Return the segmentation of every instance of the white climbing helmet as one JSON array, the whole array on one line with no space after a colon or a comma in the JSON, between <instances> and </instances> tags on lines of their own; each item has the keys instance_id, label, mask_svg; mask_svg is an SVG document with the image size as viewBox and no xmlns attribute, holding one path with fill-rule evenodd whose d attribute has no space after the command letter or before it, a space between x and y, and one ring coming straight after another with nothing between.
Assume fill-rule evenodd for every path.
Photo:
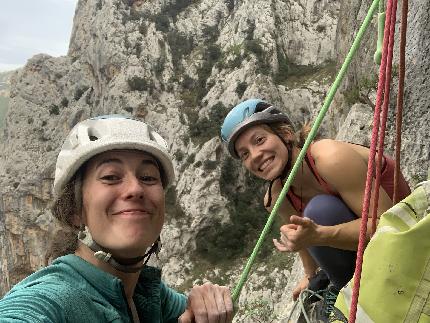
<instances>
[{"instance_id":1,"label":"white climbing helmet","mask_svg":"<svg viewBox=\"0 0 430 323\"><path fill-rule=\"evenodd\" d=\"M103 152L118 149L133 149L146 152L154 156L160 164L163 176L162 181L164 188L174 180L174 170L171 158L167 151L167 145L164 139L149 126L143 122L119 115L107 115L85 120L75 125L65 140L57 159L54 184L54 193L57 198L62 194L65 186L80 167L87 161L94 156Z\"/></svg>"}]
</instances>

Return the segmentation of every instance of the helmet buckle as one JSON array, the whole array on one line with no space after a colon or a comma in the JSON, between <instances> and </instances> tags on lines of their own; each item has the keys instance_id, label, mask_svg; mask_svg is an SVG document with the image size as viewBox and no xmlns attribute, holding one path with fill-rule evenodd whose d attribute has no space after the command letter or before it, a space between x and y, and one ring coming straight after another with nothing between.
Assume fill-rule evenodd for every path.
<instances>
[{"instance_id":1,"label":"helmet buckle","mask_svg":"<svg viewBox=\"0 0 430 323\"><path fill-rule=\"evenodd\" d=\"M103 251L98 251L94 253L95 258L96 258L102 261L107 262L109 261L112 256L112 254L111 253L107 253Z\"/></svg>"}]
</instances>

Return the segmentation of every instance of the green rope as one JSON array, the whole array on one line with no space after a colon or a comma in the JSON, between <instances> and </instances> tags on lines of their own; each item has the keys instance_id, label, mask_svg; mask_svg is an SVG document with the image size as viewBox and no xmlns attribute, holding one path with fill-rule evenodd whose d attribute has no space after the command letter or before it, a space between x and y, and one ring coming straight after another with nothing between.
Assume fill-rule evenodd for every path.
<instances>
[{"instance_id":1,"label":"green rope","mask_svg":"<svg viewBox=\"0 0 430 323\"><path fill-rule=\"evenodd\" d=\"M345 75L353 57L358 49L364 34L368 27L380 0L374 0L361 26L353 43L341 68L337 75L335 80L326 98L322 108L317 117L305 142L281 192L272 210L268 219L247 263L235 288L232 294L233 303L237 302L241 291L249 275L252 266L255 260L257 254L261 247L263 242L269 231L279 208L286 195L293 180L303 160L307 150L314 138L339 86Z\"/></svg>"},{"instance_id":2,"label":"green rope","mask_svg":"<svg viewBox=\"0 0 430 323\"><path fill-rule=\"evenodd\" d=\"M385 19L386 15L384 11L385 9L384 5L384 0L381 0L379 3L378 24L377 32L378 36L377 41L377 46L376 50L374 54L374 60L375 64L380 65L380 64L382 57L382 51L384 32L385 23Z\"/></svg>"},{"instance_id":3,"label":"green rope","mask_svg":"<svg viewBox=\"0 0 430 323\"><path fill-rule=\"evenodd\" d=\"M374 60L375 64L380 65L382 57L382 49L384 33L385 19L385 12L381 12L379 13L378 14L378 31L377 48L374 54Z\"/></svg>"}]
</instances>

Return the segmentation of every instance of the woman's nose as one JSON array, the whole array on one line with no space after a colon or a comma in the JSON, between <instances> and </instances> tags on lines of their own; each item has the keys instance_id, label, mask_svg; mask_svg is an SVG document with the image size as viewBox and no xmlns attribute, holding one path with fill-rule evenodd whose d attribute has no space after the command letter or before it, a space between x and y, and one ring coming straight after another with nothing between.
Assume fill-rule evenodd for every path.
<instances>
[{"instance_id":1,"label":"woman's nose","mask_svg":"<svg viewBox=\"0 0 430 323\"><path fill-rule=\"evenodd\" d=\"M128 199L136 198L141 199L144 197L144 188L142 183L138 178L134 176L130 176L125 183L125 189L124 187L125 193L125 197Z\"/></svg>"},{"instance_id":2,"label":"woman's nose","mask_svg":"<svg viewBox=\"0 0 430 323\"><path fill-rule=\"evenodd\" d=\"M261 150L255 147L251 149L250 148L249 155L252 164L258 163L260 162L262 155L262 154Z\"/></svg>"}]
</instances>

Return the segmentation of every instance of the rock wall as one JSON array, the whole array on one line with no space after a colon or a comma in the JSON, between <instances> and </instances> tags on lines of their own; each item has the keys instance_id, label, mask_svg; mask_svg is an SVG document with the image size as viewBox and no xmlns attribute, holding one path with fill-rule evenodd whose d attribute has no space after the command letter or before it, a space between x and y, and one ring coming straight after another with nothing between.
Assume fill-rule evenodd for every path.
<instances>
[{"instance_id":1,"label":"rock wall","mask_svg":"<svg viewBox=\"0 0 430 323\"><path fill-rule=\"evenodd\" d=\"M404 173L412 185L424 180L430 167L429 136L429 126L430 114L429 110L430 100L426 92L430 84L427 76L430 64L429 46L430 42L426 34L430 27L430 19L429 14L430 2L417 0L409 2L406 48L406 68L404 98L402 137L402 155L401 166ZM380 70L373 62L374 49L376 45L376 19L374 19L367 37L363 41L362 47L357 54L357 58L351 63L351 68L341 89L347 101L354 101L367 104L375 101L377 76ZM337 45L338 61L343 59L352 41L354 30L358 30L360 23L364 18L371 1L365 0L358 4L350 2L342 2L341 11L345 15L340 15L337 36ZM390 104L385 143L385 149L394 157L395 113L398 85L399 51L400 29L402 2L398 2L393 64L393 80L391 88ZM345 107L343 102L335 106L348 112L351 105Z\"/></svg>"},{"instance_id":2,"label":"rock wall","mask_svg":"<svg viewBox=\"0 0 430 323\"><path fill-rule=\"evenodd\" d=\"M261 202L263 183L249 176L236 161L229 158L218 136L219 127L224 116L233 105L248 97L265 98L288 112L297 125L316 116L334 76L369 5L369 1L290 0L196 1L187 0L167 1L80 0L77 6L68 56L56 58L41 54L34 57L12 79L10 108L1 134L0 163L0 296L25 276L46 264L46 252L50 238L64 234L52 219L47 207L52 197L51 192L56 156L63 138L78 121L94 115L117 113L134 116L152 124L169 142L177 176L174 186L167 192L167 221L162 233L163 249L161 256L165 279L173 286L185 291L194 283L207 279L234 287L267 217ZM422 179L429 166L429 96L426 92L430 82L426 76L429 64L429 4L411 3L408 45L403 154L402 167L412 184ZM371 61L372 47L376 39L374 23L323 125L321 135L366 142L371 123L371 103L376 87L368 80L378 71ZM287 317L290 306L290 292L301 273L296 258L274 252L269 237L240 298L241 310L235 321L256 321L246 304L259 308L275 322ZM275 236L280 224L275 224L270 235Z\"/></svg>"}]
</instances>

